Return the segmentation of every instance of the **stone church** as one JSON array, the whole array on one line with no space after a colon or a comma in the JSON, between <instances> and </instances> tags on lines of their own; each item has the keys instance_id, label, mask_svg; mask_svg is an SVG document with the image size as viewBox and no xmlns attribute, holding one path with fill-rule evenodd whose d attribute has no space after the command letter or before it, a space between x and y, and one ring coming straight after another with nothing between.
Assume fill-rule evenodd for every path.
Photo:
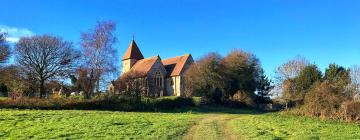
<instances>
[{"instance_id":1,"label":"stone church","mask_svg":"<svg viewBox=\"0 0 360 140\"><path fill-rule=\"evenodd\" d=\"M122 75L126 73L141 73L139 77L147 80L146 84L147 83L154 83L152 84L147 84L150 91L156 95L154 96L184 96L184 82L183 77L185 72L194 61L191 54L187 54L166 59L161 59L160 56L156 56L145 58L144 57L139 48L134 40L132 40L122 59ZM156 91L153 89L158 89Z\"/></svg>"}]
</instances>

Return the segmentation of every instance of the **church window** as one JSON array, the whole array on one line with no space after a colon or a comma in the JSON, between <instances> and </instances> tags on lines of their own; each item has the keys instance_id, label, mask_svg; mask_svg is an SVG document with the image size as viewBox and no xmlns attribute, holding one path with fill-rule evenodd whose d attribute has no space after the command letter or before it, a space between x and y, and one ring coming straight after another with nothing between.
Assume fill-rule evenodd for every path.
<instances>
[{"instance_id":1,"label":"church window","mask_svg":"<svg viewBox=\"0 0 360 140\"><path fill-rule=\"evenodd\" d=\"M160 71L157 71L155 75L155 85L158 87L162 87L163 83L162 85L163 82L163 79L161 74Z\"/></svg>"}]
</instances>

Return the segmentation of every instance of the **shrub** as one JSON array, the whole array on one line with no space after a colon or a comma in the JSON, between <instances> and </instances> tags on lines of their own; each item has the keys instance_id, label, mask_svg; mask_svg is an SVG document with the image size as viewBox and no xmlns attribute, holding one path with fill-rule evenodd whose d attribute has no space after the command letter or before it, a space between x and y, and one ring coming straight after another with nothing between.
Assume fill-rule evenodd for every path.
<instances>
[{"instance_id":1,"label":"shrub","mask_svg":"<svg viewBox=\"0 0 360 140\"><path fill-rule=\"evenodd\" d=\"M254 101L254 97L253 94L251 94L247 92L241 91L237 91L233 96L231 99L231 101L239 102L240 103L248 107L255 107L256 105Z\"/></svg>"},{"instance_id":2,"label":"shrub","mask_svg":"<svg viewBox=\"0 0 360 140\"><path fill-rule=\"evenodd\" d=\"M174 109L178 108L185 107L195 106L195 101L191 98L178 97L173 99L168 98L160 99L162 98L156 99L155 98L154 107L156 109Z\"/></svg>"},{"instance_id":3,"label":"shrub","mask_svg":"<svg viewBox=\"0 0 360 140\"><path fill-rule=\"evenodd\" d=\"M360 102L348 101L349 102L345 102L341 105L340 116L343 120L348 121L360 121Z\"/></svg>"},{"instance_id":4,"label":"shrub","mask_svg":"<svg viewBox=\"0 0 360 140\"><path fill-rule=\"evenodd\" d=\"M330 85L326 83L316 83L308 93L306 94L305 99L305 103L304 108L305 114L309 116L313 116L325 118L337 118L336 114L340 107L343 101L345 101L344 97L335 89Z\"/></svg>"},{"instance_id":5,"label":"shrub","mask_svg":"<svg viewBox=\"0 0 360 140\"><path fill-rule=\"evenodd\" d=\"M0 100L0 108L7 108L30 109L40 109L49 110L47 109L56 110L74 110L72 109L81 110L103 110L126 111L154 111L164 109L172 109L193 106L195 105L194 100L190 98L177 97L172 99L168 98L158 98L160 99L145 98L142 100L138 100L140 99L136 97L124 96L99 96L98 98L90 99L81 99L72 97L68 98L52 98L48 99L32 98L21 98L14 100Z\"/></svg>"}]
</instances>

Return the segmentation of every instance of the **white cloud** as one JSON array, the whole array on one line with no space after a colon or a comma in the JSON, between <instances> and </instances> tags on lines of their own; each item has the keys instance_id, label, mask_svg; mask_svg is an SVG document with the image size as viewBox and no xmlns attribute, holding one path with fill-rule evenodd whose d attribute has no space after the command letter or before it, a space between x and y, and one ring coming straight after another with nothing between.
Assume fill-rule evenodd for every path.
<instances>
[{"instance_id":1,"label":"white cloud","mask_svg":"<svg viewBox=\"0 0 360 140\"><path fill-rule=\"evenodd\" d=\"M4 25L0 25L0 32L7 32L8 34L7 41L14 43L18 42L21 37L26 37L35 35L34 34L34 33L28 29L24 28L11 27Z\"/></svg>"}]
</instances>

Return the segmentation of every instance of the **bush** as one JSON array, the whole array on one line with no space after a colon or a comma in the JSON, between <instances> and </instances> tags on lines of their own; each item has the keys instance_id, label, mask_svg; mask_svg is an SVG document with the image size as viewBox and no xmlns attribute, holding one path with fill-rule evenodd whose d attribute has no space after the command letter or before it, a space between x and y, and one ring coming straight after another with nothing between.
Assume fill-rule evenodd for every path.
<instances>
[{"instance_id":1,"label":"bush","mask_svg":"<svg viewBox=\"0 0 360 140\"><path fill-rule=\"evenodd\" d=\"M318 83L314 85L310 91L306 94L305 101L304 110L305 108L305 114L309 116L314 116L324 118L332 118L330 119L338 118L338 112L343 102L349 100L339 89L325 82L321 83Z\"/></svg>"},{"instance_id":2,"label":"bush","mask_svg":"<svg viewBox=\"0 0 360 140\"><path fill-rule=\"evenodd\" d=\"M344 102L341 106L340 116L343 120L348 121L360 121L360 102L348 101L349 102Z\"/></svg>"},{"instance_id":3,"label":"bush","mask_svg":"<svg viewBox=\"0 0 360 140\"><path fill-rule=\"evenodd\" d=\"M177 97L172 99L168 98L158 98L160 99L145 98L142 100L140 98L125 96L105 96L92 99L88 99L88 100L80 98L72 98L74 97L66 98L53 98L49 99L31 98L20 98L16 100L0 100L0 108L6 108L29 109L33 109L56 110L103 110L126 111L155 111L163 109L173 109L185 107L195 106L194 100L191 98L187 98Z\"/></svg>"},{"instance_id":4,"label":"bush","mask_svg":"<svg viewBox=\"0 0 360 140\"><path fill-rule=\"evenodd\" d=\"M256 105L255 101L254 103L254 98L253 94L247 92L241 91L237 91L233 96L231 99L231 101L239 102L239 103L244 105L248 107L255 107Z\"/></svg>"},{"instance_id":5,"label":"bush","mask_svg":"<svg viewBox=\"0 0 360 140\"><path fill-rule=\"evenodd\" d=\"M175 109L184 107L188 107L195 106L195 101L191 98L177 97L175 98L164 98L152 99L148 99L145 103L147 107L149 107L154 110L162 110Z\"/></svg>"}]
</instances>

